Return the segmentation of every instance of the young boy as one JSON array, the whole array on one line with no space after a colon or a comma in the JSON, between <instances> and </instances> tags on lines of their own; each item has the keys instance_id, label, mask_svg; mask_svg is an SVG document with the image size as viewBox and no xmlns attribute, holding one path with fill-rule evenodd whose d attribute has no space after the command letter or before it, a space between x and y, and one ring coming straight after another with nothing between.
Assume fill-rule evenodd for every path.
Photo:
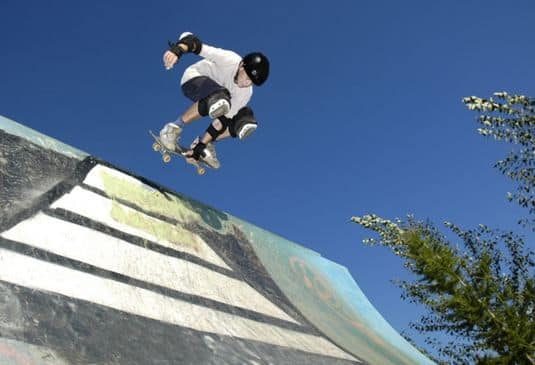
<instances>
[{"instance_id":1,"label":"young boy","mask_svg":"<svg viewBox=\"0 0 535 365\"><path fill-rule=\"evenodd\" d=\"M177 121L166 124L160 132L160 138L163 145L169 149L174 149L184 126L204 116L209 116L212 121L203 136L194 140L186 156L196 160L202 159L214 168L221 166L217 159L213 142L232 136L241 139L245 138L255 131L257 126L252 109L246 106L252 95L252 84L260 86L267 80L269 73L269 60L260 52L249 53L243 58L231 51L213 47L203 43L198 37L191 33L187 32L181 35L176 43L170 43L170 49L165 52L163 56L164 65L167 70L171 69L185 53L194 53L204 58L186 69L181 80L181 86L183 93L194 102L182 115Z\"/></svg>"}]
</instances>

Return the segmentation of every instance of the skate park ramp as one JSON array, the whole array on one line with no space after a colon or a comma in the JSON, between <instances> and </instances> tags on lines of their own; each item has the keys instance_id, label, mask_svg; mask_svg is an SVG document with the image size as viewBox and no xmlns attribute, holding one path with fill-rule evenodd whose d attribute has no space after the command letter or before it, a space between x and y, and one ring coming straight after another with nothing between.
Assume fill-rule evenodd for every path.
<instances>
[{"instance_id":1,"label":"skate park ramp","mask_svg":"<svg viewBox=\"0 0 535 365\"><path fill-rule=\"evenodd\" d=\"M373 307L345 268L302 246L138 176L0 116L0 364L393 364L433 364L393 329Z\"/></svg>"}]
</instances>

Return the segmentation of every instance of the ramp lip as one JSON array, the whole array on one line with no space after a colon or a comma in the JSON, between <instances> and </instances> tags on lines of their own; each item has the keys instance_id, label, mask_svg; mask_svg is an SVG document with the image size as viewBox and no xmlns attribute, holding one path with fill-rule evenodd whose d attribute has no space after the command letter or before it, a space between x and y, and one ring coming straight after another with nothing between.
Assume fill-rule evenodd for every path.
<instances>
[{"instance_id":1,"label":"ramp lip","mask_svg":"<svg viewBox=\"0 0 535 365\"><path fill-rule=\"evenodd\" d=\"M0 129L4 130L5 132L24 139L30 142L40 146L46 149L49 149L62 154L68 157L76 158L81 160L89 156L89 154L83 151L66 144L54 138L45 135L35 130L18 123L10 119L0 115Z\"/></svg>"}]
</instances>

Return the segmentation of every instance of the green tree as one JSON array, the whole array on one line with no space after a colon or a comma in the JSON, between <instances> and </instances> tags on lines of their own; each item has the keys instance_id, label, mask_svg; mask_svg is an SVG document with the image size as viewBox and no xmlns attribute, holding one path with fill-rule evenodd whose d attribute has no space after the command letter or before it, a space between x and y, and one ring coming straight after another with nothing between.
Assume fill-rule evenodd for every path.
<instances>
[{"instance_id":1,"label":"green tree","mask_svg":"<svg viewBox=\"0 0 535 365\"><path fill-rule=\"evenodd\" d=\"M426 343L437 350L441 361L457 364L535 364L535 287L533 251L527 249L523 238L517 234L498 230L482 225L472 230L464 230L452 223L446 221L445 226L459 239L461 244L449 241L432 223L420 221L411 216L404 220L390 220L371 214L350 218L356 223L377 233L378 239L366 239L365 243L373 245L380 244L389 248L404 261L405 267L413 274L414 280L398 281L402 291L402 298L424 306L425 312L418 322L409 324L412 328L426 335ZM533 227L535 212L535 116L533 100L523 96L511 96L502 91L487 99L469 97L462 99L468 108L478 112L479 134L511 143L520 149L512 152L503 160L497 162L496 167L517 184L517 192L508 194L509 200L515 202L528 209L528 218L521 220L520 224ZM435 339L437 332L447 333L450 339L443 343Z\"/></svg>"},{"instance_id":2,"label":"green tree","mask_svg":"<svg viewBox=\"0 0 535 365\"><path fill-rule=\"evenodd\" d=\"M535 127L535 99L517 95L511 96L504 92L494 93L495 99L483 99L472 96L462 99L468 108L479 113L478 120L481 126L478 131L481 135L493 138L500 141L505 141L521 148L514 149L505 159L498 161L495 165L502 173L514 181L517 185L516 193L508 193L508 199L517 203L521 206L528 209L528 217L518 222L525 226L529 226L535 231Z\"/></svg>"}]
</instances>

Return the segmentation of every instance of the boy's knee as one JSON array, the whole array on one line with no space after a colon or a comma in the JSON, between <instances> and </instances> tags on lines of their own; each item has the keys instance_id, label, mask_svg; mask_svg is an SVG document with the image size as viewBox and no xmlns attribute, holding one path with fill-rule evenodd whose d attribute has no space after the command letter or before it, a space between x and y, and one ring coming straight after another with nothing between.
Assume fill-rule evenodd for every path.
<instances>
[{"instance_id":1,"label":"boy's knee","mask_svg":"<svg viewBox=\"0 0 535 365\"><path fill-rule=\"evenodd\" d=\"M204 98L199 101L198 106L198 111L201 116L207 116L209 113L210 107L217 102L222 99L226 100L230 104L230 93L227 89L223 88L218 90Z\"/></svg>"}]
</instances>

